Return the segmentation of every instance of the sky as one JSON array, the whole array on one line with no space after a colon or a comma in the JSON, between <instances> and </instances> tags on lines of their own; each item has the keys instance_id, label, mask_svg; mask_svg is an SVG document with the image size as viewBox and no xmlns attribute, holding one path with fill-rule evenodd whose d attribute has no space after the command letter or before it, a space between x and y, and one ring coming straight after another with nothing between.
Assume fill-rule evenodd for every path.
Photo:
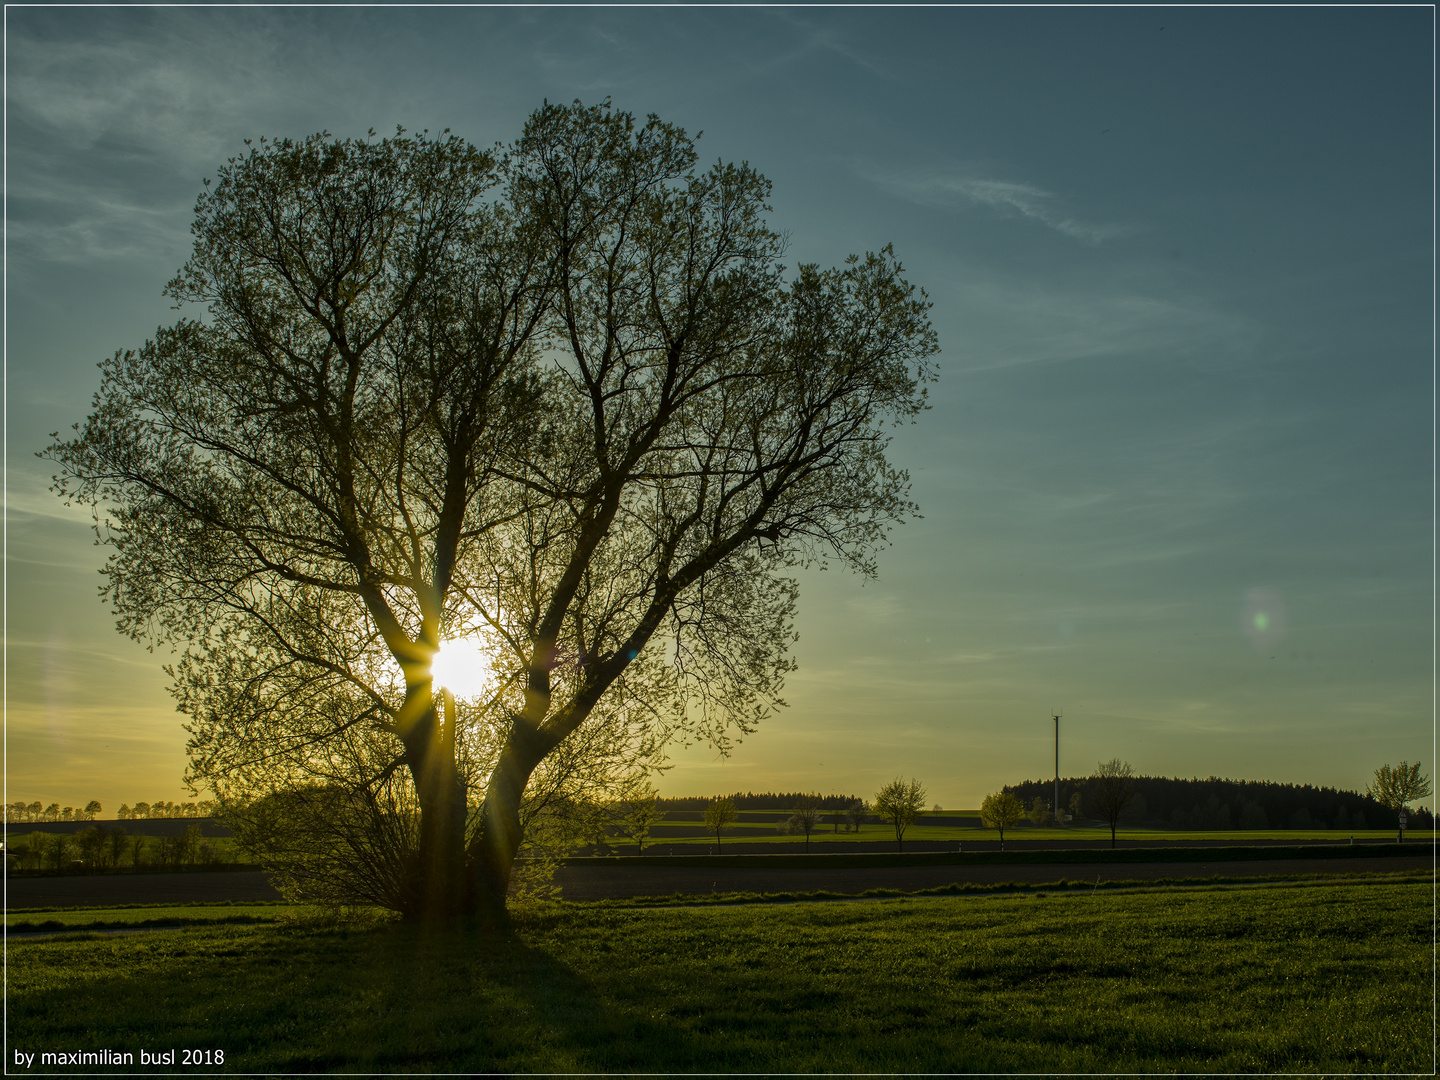
<instances>
[{"instance_id":1,"label":"sky","mask_svg":"<svg viewBox=\"0 0 1440 1080\"><path fill-rule=\"evenodd\" d=\"M971 808L1002 785L1053 774L1053 713L1060 712L1060 774L1081 775L1118 756L1143 774L1271 780L1363 790L1378 765L1420 759L1433 777L1434 10L1424 7L1309 8L336 7L6 7L5 799L76 805L183 799L184 737L158 653L119 636L98 591L102 560L85 511L60 504L38 451L88 413L99 361L178 318L160 291L189 255L189 227L201 183L251 138L449 128L480 146L511 141L542 101L602 101L701 133L701 160L747 160L774 182L770 223L790 236L789 261L830 264L892 242L909 278L927 291L942 352L930 411L895 435L890 460L909 470L923 518L896 528L873 582L835 570L802 576L796 659L783 710L723 759L706 746L673 748L662 794L809 789L868 797L893 776L919 777L936 804Z\"/></svg>"}]
</instances>

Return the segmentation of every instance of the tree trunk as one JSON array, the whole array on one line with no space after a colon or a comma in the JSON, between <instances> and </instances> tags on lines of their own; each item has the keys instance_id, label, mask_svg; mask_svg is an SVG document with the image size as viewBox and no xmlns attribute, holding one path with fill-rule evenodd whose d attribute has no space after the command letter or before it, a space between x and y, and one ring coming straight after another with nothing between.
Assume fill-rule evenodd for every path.
<instances>
[{"instance_id":1,"label":"tree trunk","mask_svg":"<svg viewBox=\"0 0 1440 1080\"><path fill-rule=\"evenodd\" d=\"M1116 848L1116 824L1112 822L1111 826L1112 834L1112 849Z\"/></svg>"},{"instance_id":2,"label":"tree trunk","mask_svg":"<svg viewBox=\"0 0 1440 1080\"><path fill-rule=\"evenodd\" d=\"M433 705L411 732L406 742L407 755L420 806L420 834L416 862L411 875L410 916L427 921L444 921L460 915L463 906L462 881L466 808L465 793L456 768L454 752L454 710L447 691L446 716L443 726Z\"/></svg>"},{"instance_id":3,"label":"tree trunk","mask_svg":"<svg viewBox=\"0 0 1440 1080\"><path fill-rule=\"evenodd\" d=\"M489 780L479 829L470 847L466 903L468 911L482 920L504 922L506 901L514 863L522 838L519 810L524 790L540 758L517 747L517 730L513 730Z\"/></svg>"}]
</instances>

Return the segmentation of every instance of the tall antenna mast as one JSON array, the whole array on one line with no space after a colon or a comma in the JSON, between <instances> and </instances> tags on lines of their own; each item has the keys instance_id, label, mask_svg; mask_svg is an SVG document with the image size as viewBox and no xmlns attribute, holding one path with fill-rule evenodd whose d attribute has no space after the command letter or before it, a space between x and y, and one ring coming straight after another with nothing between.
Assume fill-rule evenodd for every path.
<instances>
[{"instance_id":1,"label":"tall antenna mast","mask_svg":"<svg viewBox=\"0 0 1440 1080\"><path fill-rule=\"evenodd\" d=\"M1058 767L1058 725L1063 713L1057 712L1051 712L1055 727L1055 776L1054 780L1055 788L1055 807L1054 811L1056 823L1060 822L1059 784Z\"/></svg>"}]
</instances>

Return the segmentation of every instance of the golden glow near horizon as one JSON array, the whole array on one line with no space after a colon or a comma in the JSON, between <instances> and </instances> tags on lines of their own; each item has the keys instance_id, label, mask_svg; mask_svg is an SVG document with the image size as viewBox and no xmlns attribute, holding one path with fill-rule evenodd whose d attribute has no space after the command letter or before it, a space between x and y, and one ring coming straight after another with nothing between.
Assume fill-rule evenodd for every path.
<instances>
[{"instance_id":1,"label":"golden glow near horizon","mask_svg":"<svg viewBox=\"0 0 1440 1080\"><path fill-rule=\"evenodd\" d=\"M491 680L491 666L486 656L472 644L462 640L442 641L432 661L431 672L434 683L447 689L457 698L467 698L479 696L486 691Z\"/></svg>"}]
</instances>

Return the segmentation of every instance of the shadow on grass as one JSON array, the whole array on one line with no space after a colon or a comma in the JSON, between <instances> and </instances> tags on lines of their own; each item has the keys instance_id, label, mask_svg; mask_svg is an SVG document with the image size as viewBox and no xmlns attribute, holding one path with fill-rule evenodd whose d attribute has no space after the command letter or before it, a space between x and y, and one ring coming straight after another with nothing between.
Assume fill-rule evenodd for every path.
<instances>
[{"instance_id":1,"label":"shadow on grass","mask_svg":"<svg viewBox=\"0 0 1440 1080\"><path fill-rule=\"evenodd\" d=\"M355 930L341 926L292 925L258 929L221 927L120 937L74 937L27 943L10 951L9 1031L12 1045L27 1051L107 1049L154 1055L177 1047L225 1052L224 1072L459 1072L616 1071L640 1067L698 1067L705 1055L683 1035L644 1017L618 1015L605 1005L589 980L511 933L469 929L425 930L401 924ZM156 1071L194 1071L177 1062Z\"/></svg>"},{"instance_id":2,"label":"shadow on grass","mask_svg":"<svg viewBox=\"0 0 1440 1080\"><path fill-rule=\"evenodd\" d=\"M561 904L523 914L514 934L318 923L67 937L15 944L9 950L9 1048L29 1052L106 1049L136 1053L188 1048L224 1052L224 1070L249 1073L1030 1072L1395 1072L1430 1066L1434 1040L1406 1013L1431 985L1430 883L1345 883L1307 887L999 896L979 905L916 896L862 904L826 903L656 910Z\"/></svg>"}]
</instances>

